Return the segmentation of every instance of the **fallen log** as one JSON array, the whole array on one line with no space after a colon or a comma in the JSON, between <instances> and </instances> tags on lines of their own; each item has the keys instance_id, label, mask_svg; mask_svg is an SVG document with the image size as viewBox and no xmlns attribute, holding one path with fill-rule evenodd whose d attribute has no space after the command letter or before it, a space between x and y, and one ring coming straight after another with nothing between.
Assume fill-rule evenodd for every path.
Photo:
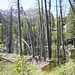
<instances>
[{"instance_id":1,"label":"fallen log","mask_svg":"<svg viewBox=\"0 0 75 75\"><path fill-rule=\"evenodd\" d=\"M14 61L1 57L0 58L1 59L6 60L6 61L14 63Z\"/></svg>"},{"instance_id":2,"label":"fallen log","mask_svg":"<svg viewBox=\"0 0 75 75\"><path fill-rule=\"evenodd\" d=\"M46 64L45 64L39 67L38 69L41 69L50 64L48 63Z\"/></svg>"}]
</instances>

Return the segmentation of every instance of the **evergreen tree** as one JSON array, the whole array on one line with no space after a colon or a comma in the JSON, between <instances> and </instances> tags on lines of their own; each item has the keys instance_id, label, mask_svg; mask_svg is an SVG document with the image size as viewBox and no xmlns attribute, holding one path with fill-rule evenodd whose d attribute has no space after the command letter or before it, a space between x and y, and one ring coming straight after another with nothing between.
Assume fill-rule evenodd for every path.
<instances>
[{"instance_id":1,"label":"evergreen tree","mask_svg":"<svg viewBox=\"0 0 75 75\"><path fill-rule=\"evenodd\" d=\"M73 41L74 49L75 47L75 20L71 7L70 8L67 19L67 31L68 39L72 39Z\"/></svg>"}]
</instances>

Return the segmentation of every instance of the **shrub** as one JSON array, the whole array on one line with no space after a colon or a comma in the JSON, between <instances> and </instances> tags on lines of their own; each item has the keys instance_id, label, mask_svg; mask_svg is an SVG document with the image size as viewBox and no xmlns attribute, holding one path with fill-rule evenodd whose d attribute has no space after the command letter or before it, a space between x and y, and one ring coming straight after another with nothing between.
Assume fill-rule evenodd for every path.
<instances>
[{"instance_id":1,"label":"shrub","mask_svg":"<svg viewBox=\"0 0 75 75\"><path fill-rule=\"evenodd\" d=\"M14 64L13 69L17 74L18 75L33 75L33 73L37 70L36 66L29 66L27 62L24 58L20 57L19 57Z\"/></svg>"}]
</instances>

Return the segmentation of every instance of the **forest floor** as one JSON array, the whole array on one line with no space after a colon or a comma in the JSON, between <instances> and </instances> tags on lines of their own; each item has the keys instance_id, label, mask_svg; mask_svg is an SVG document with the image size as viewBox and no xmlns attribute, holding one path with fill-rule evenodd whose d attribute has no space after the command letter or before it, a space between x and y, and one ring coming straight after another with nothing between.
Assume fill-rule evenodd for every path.
<instances>
[{"instance_id":1,"label":"forest floor","mask_svg":"<svg viewBox=\"0 0 75 75\"><path fill-rule=\"evenodd\" d=\"M33 56L23 56L25 59L26 60L28 61L29 65L38 65L38 69L42 68L47 65L50 63L48 62L52 62L53 58L51 61L48 61L48 58L47 61L44 61L42 57L39 61L39 57L37 56L34 58L31 57ZM4 59L14 63L16 60L16 59L20 57L20 55L18 54L14 54L4 53L0 53L0 57L4 58L1 60L5 60Z\"/></svg>"},{"instance_id":2,"label":"forest floor","mask_svg":"<svg viewBox=\"0 0 75 75\"><path fill-rule=\"evenodd\" d=\"M15 68L17 68L17 66L14 65L16 65L19 64L20 65L20 69L22 69L23 67L24 66L25 69L25 66L24 65L26 65L26 64L23 64L22 68L21 68L21 64L20 64L21 62L19 61L19 62L17 61L18 63L15 64L15 63L7 62L8 61L2 60L2 61L0 61L0 75L75 75L75 59L68 59L68 62L65 63L65 64L62 64L60 66L54 66L54 68L53 69L50 69L48 70L48 67L50 67L50 68L52 67L51 64L46 67L44 67L45 70L44 70L40 68L40 69L37 70L34 68L31 69L32 72L32 69L35 70L33 74L26 74L27 72L25 74L17 74L17 71L16 72L14 71L15 70ZM13 57L13 58L16 57L16 58L20 56L14 54L14 56L12 56L12 54L9 54L8 55L4 53L0 53L0 56L2 56L1 54L3 54L5 56L5 58L8 58L9 59L9 57L8 56ZM13 67L15 67L13 71ZM22 71L22 73L25 71ZM29 66L27 66L29 68ZM19 69L19 67L18 68ZM15 60L14 60L15 61ZM20 63L19 63L20 62ZM35 65L35 64L34 64ZM21 72L20 73L21 73Z\"/></svg>"},{"instance_id":3,"label":"forest floor","mask_svg":"<svg viewBox=\"0 0 75 75\"><path fill-rule=\"evenodd\" d=\"M59 66L53 58L52 58L50 62L47 57L46 61L45 63L42 57L39 61L39 57L37 56L36 55L34 59L32 56L26 55L28 56L23 55L22 57L26 60L27 60L27 61L29 65L28 67L27 65L28 69L30 65L31 66L35 66L34 65L36 66L38 70L36 71L35 68L32 67L33 70L35 70L34 72L37 74L31 74L34 75L75 75L75 50L74 50L70 53L72 53L71 56L72 57L74 58L67 57L66 61L67 60L68 61L64 64L61 64L60 62ZM15 63L17 59L21 57L19 54L14 54L4 53L0 53L0 57L5 58L3 59L1 59L0 64L0 75L16 75L14 74L18 75L18 74L15 73L17 72L13 72L15 71L11 68L16 65L15 64ZM9 62L5 60L4 59L6 59L13 62L14 63ZM19 75L23 75L24 74L19 74Z\"/></svg>"}]
</instances>

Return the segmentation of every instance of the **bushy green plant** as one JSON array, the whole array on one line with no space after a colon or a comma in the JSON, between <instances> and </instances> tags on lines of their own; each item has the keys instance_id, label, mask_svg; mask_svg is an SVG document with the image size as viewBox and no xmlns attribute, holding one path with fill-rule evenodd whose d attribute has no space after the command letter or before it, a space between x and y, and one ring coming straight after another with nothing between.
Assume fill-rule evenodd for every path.
<instances>
[{"instance_id":1,"label":"bushy green plant","mask_svg":"<svg viewBox=\"0 0 75 75\"><path fill-rule=\"evenodd\" d=\"M19 57L14 64L13 69L18 75L33 75L33 72L37 70L36 66L29 66L27 62L24 58L20 57Z\"/></svg>"}]
</instances>

